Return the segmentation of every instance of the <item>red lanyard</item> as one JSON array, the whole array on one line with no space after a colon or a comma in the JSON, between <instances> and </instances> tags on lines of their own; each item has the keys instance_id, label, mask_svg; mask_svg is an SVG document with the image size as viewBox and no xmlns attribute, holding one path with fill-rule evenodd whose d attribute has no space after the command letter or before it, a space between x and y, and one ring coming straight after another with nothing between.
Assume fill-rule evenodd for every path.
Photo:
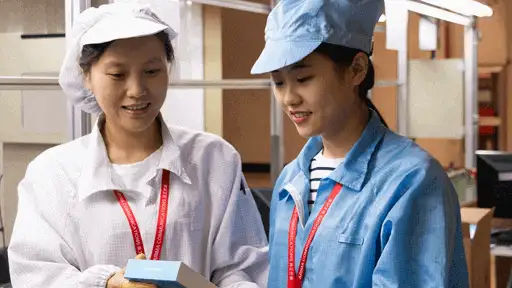
<instances>
[{"instance_id":1,"label":"red lanyard","mask_svg":"<svg viewBox=\"0 0 512 288\"><path fill-rule=\"evenodd\" d=\"M340 183L336 183L336 184L315 220L305 244L303 252L301 256L300 264L297 275L295 272L295 255L296 241L297 227L299 219L297 209L296 207L294 208L289 228L288 243L289 241L288 250L288 288L298 288L302 287L302 283L305 271L305 266L310 246L320 225L328 211L334 200L341 190L342 186Z\"/></svg>"},{"instance_id":2,"label":"red lanyard","mask_svg":"<svg viewBox=\"0 0 512 288\"><path fill-rule=\"evenodd\" d=\"M160 206L158 212L158 216L156 232L152 253L150 259L155 260L159 260L161 255L162 246L164 239L167 217L169 194L170 172L164 169L162 172L162 180L160 198ZM123 193L116 190L114 193L125 214L131 229L136 251L136 255L145 254L142 239L137 221Z\"/></svg>"}]
</instances>

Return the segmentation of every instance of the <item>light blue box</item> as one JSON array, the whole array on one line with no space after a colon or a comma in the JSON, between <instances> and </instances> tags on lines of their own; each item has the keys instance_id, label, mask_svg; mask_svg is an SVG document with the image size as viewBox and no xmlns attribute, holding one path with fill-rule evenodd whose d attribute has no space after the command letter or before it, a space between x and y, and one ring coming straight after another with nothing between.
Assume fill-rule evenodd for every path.
<instances>
[{"instance_id":1,"label":"light blue box","mask_svg":"<svg viewBox=\"0 0 512 288\"><path fill-rule=\"evenodd\" d=\"M209 282L200 274L182 262L178 261L144 260L140 260L130 259L126 267L126 271L124 277L130 281L154 284L159 288L214 288L216 286Z\"/></svg>"}]
</instances>

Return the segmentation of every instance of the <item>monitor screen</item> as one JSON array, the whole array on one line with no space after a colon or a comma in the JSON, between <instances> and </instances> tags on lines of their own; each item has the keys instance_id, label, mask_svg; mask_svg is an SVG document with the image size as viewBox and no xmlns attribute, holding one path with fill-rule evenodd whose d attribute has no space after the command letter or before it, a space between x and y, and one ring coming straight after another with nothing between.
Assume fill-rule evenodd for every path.
<instances>
[{"instance_id":1,"label":"monitor screen","mask_svg":"<svg viewBox=\"0 0 512 288\"><path fill-rule=\"evenodd\" d=\"M501 218L512 218L512 153L493 151L477 151L477 177L476 181L477 193L477 206L483 208L490 208L495 207L494 217Z\"/></svg>"}]
</instances>

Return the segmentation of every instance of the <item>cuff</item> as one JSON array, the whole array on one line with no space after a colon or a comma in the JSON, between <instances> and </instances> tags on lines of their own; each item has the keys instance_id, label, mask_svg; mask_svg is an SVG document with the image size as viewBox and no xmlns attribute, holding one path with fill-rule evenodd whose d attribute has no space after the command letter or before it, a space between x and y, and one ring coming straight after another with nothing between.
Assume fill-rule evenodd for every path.
<instances>
[{"instance_id":1,"label":"cuff","mask_svg":"<svg viewBox=\"0 0 512 288\"><path fill-rule=\"evenodd\" d=\"M84 271L83 271L80 283L80 287L85 288L90 288L94 287L101 288L105 288L108 280L111 276L120 271L121 271L121 268L111 265L96 265L91 267Z\"/></svg>"}]
</instances>

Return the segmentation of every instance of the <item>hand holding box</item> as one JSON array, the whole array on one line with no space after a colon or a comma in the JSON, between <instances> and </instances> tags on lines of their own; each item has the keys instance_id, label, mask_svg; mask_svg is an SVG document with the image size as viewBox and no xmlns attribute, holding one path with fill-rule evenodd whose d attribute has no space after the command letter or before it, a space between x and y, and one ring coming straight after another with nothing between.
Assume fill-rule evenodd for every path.
<instances>
[{"instance_id":1,"label":"hand holding box","mask_svg":"<svg viewBox=\"0 0 512 288\"><path fill-rule=\"evenodd\" d=\"M122 270L117 273L116 273L109 278L107 282L106 288L157 288L155 285L151 284L144 283L138 282L131 282L127 279L124 277L125 269L124 267ZM146 258L144 254L140 254L136 256L135 260L145 260Z\"/></svg>"},{"instance_id":2,"label":"hand holding box","mask_svg":"<svg viewBox=\"0 0 512 288\"><path fill-rule=\"evenodd\" d=\"M140 282L153 284L160 288L216 288L216 286L208 281L199 273L195 271L181 261L141 260L129 259L124 277L133 282Z\"/></svg>"}]
</instances>

